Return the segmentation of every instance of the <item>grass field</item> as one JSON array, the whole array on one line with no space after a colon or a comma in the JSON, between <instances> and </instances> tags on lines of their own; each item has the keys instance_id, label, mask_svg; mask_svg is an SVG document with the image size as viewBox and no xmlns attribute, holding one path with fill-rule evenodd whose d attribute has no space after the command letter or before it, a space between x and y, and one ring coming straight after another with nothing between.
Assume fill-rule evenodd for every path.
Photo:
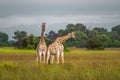
<instances>
[{"instance_id":1,"label":"grass field","mask_svg":"<svg viewBox=\"0 0 120 80\"><path fill-rule=\"evenodd\" d=\"M94 51L83 49L70 49L70 51L69 52L65 52L65 64L55 64L51 65L41 64L37 64L35 60L35 50L19 50L11 48L0 48L0 80L120 80L120 48L108 49L96 51L98 50L94 50ZM56 62L56 59L55 60Z\"/></svg>"}]
</instances>

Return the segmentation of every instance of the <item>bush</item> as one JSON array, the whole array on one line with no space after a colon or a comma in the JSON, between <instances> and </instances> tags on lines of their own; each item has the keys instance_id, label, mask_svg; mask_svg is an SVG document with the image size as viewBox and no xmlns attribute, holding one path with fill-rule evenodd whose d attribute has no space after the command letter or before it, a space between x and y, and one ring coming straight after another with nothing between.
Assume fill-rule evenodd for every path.
<instances>
[{"instance_id":1,"label":"bush","mask_svg":"<svg viewBox=\"0 0 120 80\"><path fill-rule=\"evenodd\" d=\"M0 47L7 47L8 45L8 43L6 42L0 42Z\"/></svg>"},{"instance_id":2,"label":"bush","mask_svg":"<svg viewBox=\"0 0 120 80\"><path fill-rule=\"evenodd\" d=\"M112 43L113 46L116 47L120 47L120 41L118 40L113 40Z\"/></svg>"},{"instance_id":3,"label":"bush","mask_svg":"<svg viewBox=\"0 0 120 80\"><path fill-rule=\"evenodd\" d=\"M102 43L99 39L93 38L91 38L87 40L86 45L87 49L98 50L103 50L104 48Z\"/></svg>"},{"instance_id":4,"label":"bush","mask_svg":"<svg viewBox=\"0 0 120 80\"><path fill-rule=\"evenodd\" d=\"M63 46L64 44L64 50L65 52L69 52L69 50L66 44L64 42Z\"/></svg>"}]
</instances>

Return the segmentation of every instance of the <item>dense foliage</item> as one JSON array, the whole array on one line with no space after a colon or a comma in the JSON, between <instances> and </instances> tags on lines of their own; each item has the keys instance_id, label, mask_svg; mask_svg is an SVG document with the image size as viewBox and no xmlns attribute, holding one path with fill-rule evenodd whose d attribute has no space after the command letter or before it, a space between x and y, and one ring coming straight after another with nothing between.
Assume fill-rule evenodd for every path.
<instances>
[{"instance_id":1,"label":"dense foliage","mask_svg":"<svg viewBox=\"0 0 120 80\"><path fill-rule=\"evenodd\" d=\"M30 35L26 35L28 34L24 31L16 31L18 32L14 32L14 36L12 37L17 41L14 42L14 46L20 49L34 49L35 47L36 42L38 42L37 38L33 35L32 34Z\"/></svg>"},{"instance_id":2,"label":"dense foliage","mask_svg":"<svg viewBox=\"0 0 120 80\"><path fill-rule=\"evenodd\" d=\"M76 33L76 40L72 39L67 40L64 44L66 48L67 47L75 47L82 48L87 47L89 49L104 49L104 47L120 47L120 25L115 25L117 26L112 27L111 31L107 31L107 29L105 29L102 27L96 27L90 30L91 29L87 29L87 28L84 24L78 23L76 24L68 24L64 30L62 29L58 31L58 33L55 32L51 30L48 34L45 35L45 39L48 46L50 44L59 36L63 36L72 31L75 31ZM10 43L13 47L13 45L18 48L25 48L34 49L37 44L38 44L40 37L35 37L35 36L31 34L32 35L27 35L27 32L23 31L16 31L15 33L14 31L14 36L12 37L16 40L14 41L9 41L9 45ZM8 42L8 35L5 33L1 33L0 31L0 44L4 46L6 46L6 42Z\"/></svg>"},{"instance_id":3,"label":"dense foliage","mask_svg":"<svg viewBox=\"0 0 120 80\"><path fill-rule=\"evenodd\" d=\"M68 24L65 30L59 30L58 33L59 36L62 36L69 32L74 31L76 31L76 40L71 39L65 42L65 44L69 47L75 47L73 46L78 47L87 47L89 49L104 49L104 47L120 47L120 25L119 25L112 27L112 30L111 31L107 31L107 29L102 28L104 27L99 28L101 27L96 27L91 30L87 29L87 28L84 24L76 23L78 24L73 25L75 24Z\"/></svg>"},{"instance_id":4,"label":"dense foliage","mask_svg":"<svg viewBox=\"0 0 120 80\"><path fill-rule=\"evenodd\" d=\"M8 46L8 41L7 43L8 39L8 35L6 33L0 32L0 47Z\"/></svg>"}]
</instances>

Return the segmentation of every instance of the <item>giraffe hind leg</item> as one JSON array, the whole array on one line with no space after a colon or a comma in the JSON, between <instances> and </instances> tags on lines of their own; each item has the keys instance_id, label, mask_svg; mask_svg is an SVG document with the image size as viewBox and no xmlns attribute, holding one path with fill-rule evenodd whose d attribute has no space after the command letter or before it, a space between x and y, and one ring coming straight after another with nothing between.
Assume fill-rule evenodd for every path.
<instances>
[{"instance_id":1,"label":"giraffe hind leg","mask_svg":"<svg viewBox=\"0 0 120 80\"><path fill-rule=\"evenodd\" d=\"M36 60L39 64L39 54L40 53L36 52Z\"/></svg>"},{"instance_id":2,"label":"giraffe hind leg","mask_svg":"<svg viewBox=\"0 0 120 80\"><path fill-rule=\"evenodd\" d=\"M61 53L57 52L57 64L59 64L59 58L60 54Z\"/></svg>"},{"instance_id":3,"label":"giraffe hind leg","mask_svg":"<svg viewBox=\"0 0 120 80\"><path fill-rule=\"evenodd\" d=\"M42 60L42 55L40 51L39 53L39 60L40 64Z\"/></svg>"},{"instance_id":4,"label":"giraffe hind leg","mask_svg":"<svg viewBox=\"0 0 120 80\"><path fill-rule=\"evenodd\" d=\"M46 51L44 51L42 55L43 59L43 63L45 63L45 61Z\"/></svg>"},{"instance_id":5,"label":"giraffe hind leg","mask_svg":"<svg viewBox=\"0 0 120 80\"><path fill-rule=\"evenodd\" d=\"M61 55L62 64L64 64L64 50L63 52L62 50Z\"/></svg>"}]
</instances>

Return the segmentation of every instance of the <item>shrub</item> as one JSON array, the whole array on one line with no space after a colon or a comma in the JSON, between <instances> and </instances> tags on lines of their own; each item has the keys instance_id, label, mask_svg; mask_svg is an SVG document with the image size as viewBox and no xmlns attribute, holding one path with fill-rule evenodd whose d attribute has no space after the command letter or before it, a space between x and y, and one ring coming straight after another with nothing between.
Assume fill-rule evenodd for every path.
<instances>
[{"instance_id":1,"label":"shrub","mask_svg":"<svg viewBox=\"0 0 120 80\"><path fill-rule=\"evenodd\" d=\"M103 50L104 48L102 43L99 39L95 38L91 38L87 40L86 45L87 49L99 50Z\"/></svg>"},{"instance_id":2,"label":"shrub","mask_svg":"<svg viewBox=\"0 0 120 80\"><path fill-rule=\"evenodd\" d=\"M8 46L7 42L0 42L0 47L7 47Z\"/></svg>"},{"instance_id":3,"label":"shrub","mask_svg":"<svg viewBox=\"0 0 120 80\"><path fill-rule=\"evenodd\" d=\"M64 50L65 52L69 52L69 50L66 44L64 42L63 46L64 44Z\"/></svg>"}]
</instances>

